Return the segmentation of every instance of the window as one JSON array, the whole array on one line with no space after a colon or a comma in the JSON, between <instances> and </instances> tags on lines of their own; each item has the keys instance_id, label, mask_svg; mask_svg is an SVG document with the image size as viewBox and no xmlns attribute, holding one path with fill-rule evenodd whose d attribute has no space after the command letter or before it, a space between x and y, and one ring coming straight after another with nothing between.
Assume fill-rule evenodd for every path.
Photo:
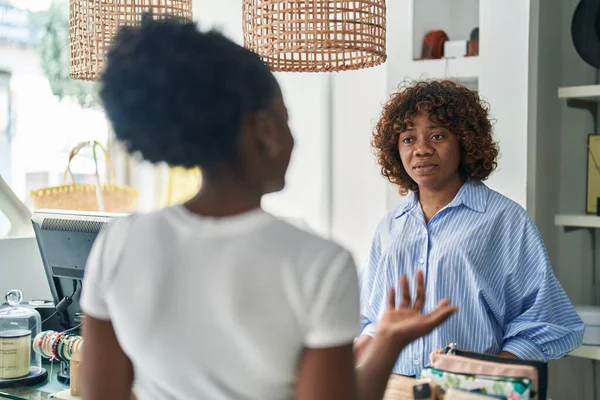
<instances>
[{"instance_id":1,"label":"window","mask_svg":"<svg viewBox=\"0 0 600 400\"><path fill-rule=\"evenodd\" d=\"M96 140L106 144L108 139L108 124L101 109L88 106L84 88L90 88L90 84L68 82L68 59L63 52L68 52L68 1L63 0L41 1L14 0L8 4L0 3L0 98L0 173L18 197L29 206L34 206L28 195L32 190L62 184L69 153L79 141ZM93 181L95 169L90 151L73 160L72 169L77 180L82 183Z\"/></svg>"}]
</instances>

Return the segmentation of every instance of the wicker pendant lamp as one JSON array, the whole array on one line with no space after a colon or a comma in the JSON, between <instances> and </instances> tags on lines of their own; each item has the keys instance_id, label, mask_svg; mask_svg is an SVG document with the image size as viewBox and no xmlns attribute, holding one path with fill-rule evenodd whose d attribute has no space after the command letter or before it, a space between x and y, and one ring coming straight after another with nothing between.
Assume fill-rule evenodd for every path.
<instances>
[{"instance_id":1,"label":"wicker pendant lamp","mask_svg":"<svg viewBox=\"0 0 600 400\"><path fill-rule=\"evenodd\" d=\"M244 45L259 54L273 71L318 72L353 70L376 66L386 61L386 9L385 0L243 0L243 23Z\"/></svg>"},{"instance_id":2,"label":"wicker pendant lamp","mask_svg":"<svg viewBox=\"0 0 600 400\"><path fill-rule=\"evenodd\" d=\"M140 23L144 14L150 12L153 18L175 17L190 21L192 20L192 0L70 0L70 25L69 29L70 49L70 76L75 79L84 80L96 80L102 71L106 54L116 33L121 25L134 25Z\"/></svg>"}]
</instances>

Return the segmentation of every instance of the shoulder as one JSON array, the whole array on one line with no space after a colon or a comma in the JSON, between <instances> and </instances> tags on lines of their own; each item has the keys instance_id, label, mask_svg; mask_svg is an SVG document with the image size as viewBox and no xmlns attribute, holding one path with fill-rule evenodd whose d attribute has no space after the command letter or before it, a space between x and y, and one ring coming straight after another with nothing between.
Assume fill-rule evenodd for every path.
<instances>
[{"instance_id":1,"label":"shoulder","mask_svg":"<svg viewBox=\"0 0 600 400\"><path fill-rule=\"evenodd\" d=\"M416 201L413 194L411 194L406 197L402 199L399 203L390 210L382 217L377 225L376 232L378 234L384 234L390 231L392 226L395 222L397 220L406 214L410 209L416 205Z\"/></svg>"},{"instance_id":2,"label":"shoulder","mask_svg":"<svg viewBox=\"0 0 600 400\"><path fill-rule=\"evenodd\" d=\"M512 219L513 222L526 223L532 222L531 218L525 208L515 201L490 188L486 186L489 194L488 199L487 207L486 211L504 218Z\"/></svg>"},{"instance_id":3,"label":"shoulder","mask_svg":"<svg viewBox=\"0 0 600 400\"><path fill-rule=\"evenodd\" d=\"M327 239L289 222L272 216L273 221L266 229L279 249L284 250L284 254L293 254L298 261L305 266L308 264L315 264L328 265L335 261L346 260L352 260L352 256L348 250L336 242Z\"/></svg>"},{"instance_id":4,"label":"shoulder","mask_svg":"<svg viewBox=\"0 0 600 400\"><path fill-rule=\"evenodd\" d=\"M505 236L510 237L515 241L519 241L526 237L528 241L541 241L541 234L533 220L527 211L520 204L489 188L490 193L486 212L491 216L494 221L494 226L499 229Z\"/></svg>"},{"instance_id":5,"label":"shoulder","mask_svg":"<svg viewBox=\"0 0 600 400\"><path fill-rule=\"evenodd\" d=\"M286 271L284 281L292 287L297 287L307 300L327 291L335 292L336 282L340 285L344 284L346 290L348 286L353 287L354 295L358 296L358 271L352 255L348 250L339 244L285 221L272 216L272 223L265 228L265 235L270 239L269 256L278 258L277 263L281 265L282 271Z\"/></svg>"}]
</instances>

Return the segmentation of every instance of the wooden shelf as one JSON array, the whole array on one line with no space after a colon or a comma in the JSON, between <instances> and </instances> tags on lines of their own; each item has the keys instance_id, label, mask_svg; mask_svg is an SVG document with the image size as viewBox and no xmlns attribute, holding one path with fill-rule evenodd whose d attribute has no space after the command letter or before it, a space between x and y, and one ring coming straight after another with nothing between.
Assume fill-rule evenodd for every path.
<instances>
[{"instance_id":1,"label":"wooden shelf","mask_svg":"<svg viewBox=\"0 0 600 400\"><path fill-rule=\"evenodd\" d=\"M596 360L600 360L600 346L595 346L583 345L575 350L569 354L569 356L589 359Z\"/></svg>"},{"instance_id":2,"label":"wooden shelf","mask_svg":"<svg viewBox=\"0 0 600 400\"><path fill-rule=\"evenodd\" d=\"M558 89L558 97L562 99L570 99L587 101L600 102L600 85L585 85L587 86L582 86L562 87Z\"/></svg>"},{"instance_id":3,"label":"wooden shelf","mask_svg":"<svg viewBox=\"0 0 600 400\"><path fill-rule=\"evenodd\" d=\"M600 217L594 215L576 214L565 214L561 215L555 215L555 226L561 226L567 228L600 228Z\"/></svg>"},{"instance_id":4,"label":"wooden shelf","mask_svg":"<svg viewBox=\"0 0 600 400\"><path fill-rule=\"evenodd\" d=\"M441 59L429 60L414 60L412 64L412 69L409 74L411 78L415 79L422 78L437 78L452 77L469 81L477 81L479 74L479 57L464 57L460 58Z\"/></svg>"}]
</instances>

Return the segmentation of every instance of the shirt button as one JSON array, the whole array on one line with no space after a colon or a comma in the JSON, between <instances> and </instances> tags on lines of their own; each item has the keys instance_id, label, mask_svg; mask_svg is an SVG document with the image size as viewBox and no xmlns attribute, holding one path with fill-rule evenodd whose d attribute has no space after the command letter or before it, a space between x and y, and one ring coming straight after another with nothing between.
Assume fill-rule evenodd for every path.
<instances>
[{"instance_id":1,"label":"shirt button","mask_svg":"<svg viewBox=\"0 0 600 400\"><path fill-rule=\"evenodd\" d=\"M420 264L424 264L424 259L422 258L418 260L420 261L419 262Z\"/></svg>"},{"instance_id":2,"label":"shirt button","mask_svg":"<svg viewBox=\"0 0 600 400\"><path fill-rule=\"evenodd\" d=\"M417 366L420 364L420 361L417 359L414 360L414 365Z\"/></svg>"}]
</instances>

